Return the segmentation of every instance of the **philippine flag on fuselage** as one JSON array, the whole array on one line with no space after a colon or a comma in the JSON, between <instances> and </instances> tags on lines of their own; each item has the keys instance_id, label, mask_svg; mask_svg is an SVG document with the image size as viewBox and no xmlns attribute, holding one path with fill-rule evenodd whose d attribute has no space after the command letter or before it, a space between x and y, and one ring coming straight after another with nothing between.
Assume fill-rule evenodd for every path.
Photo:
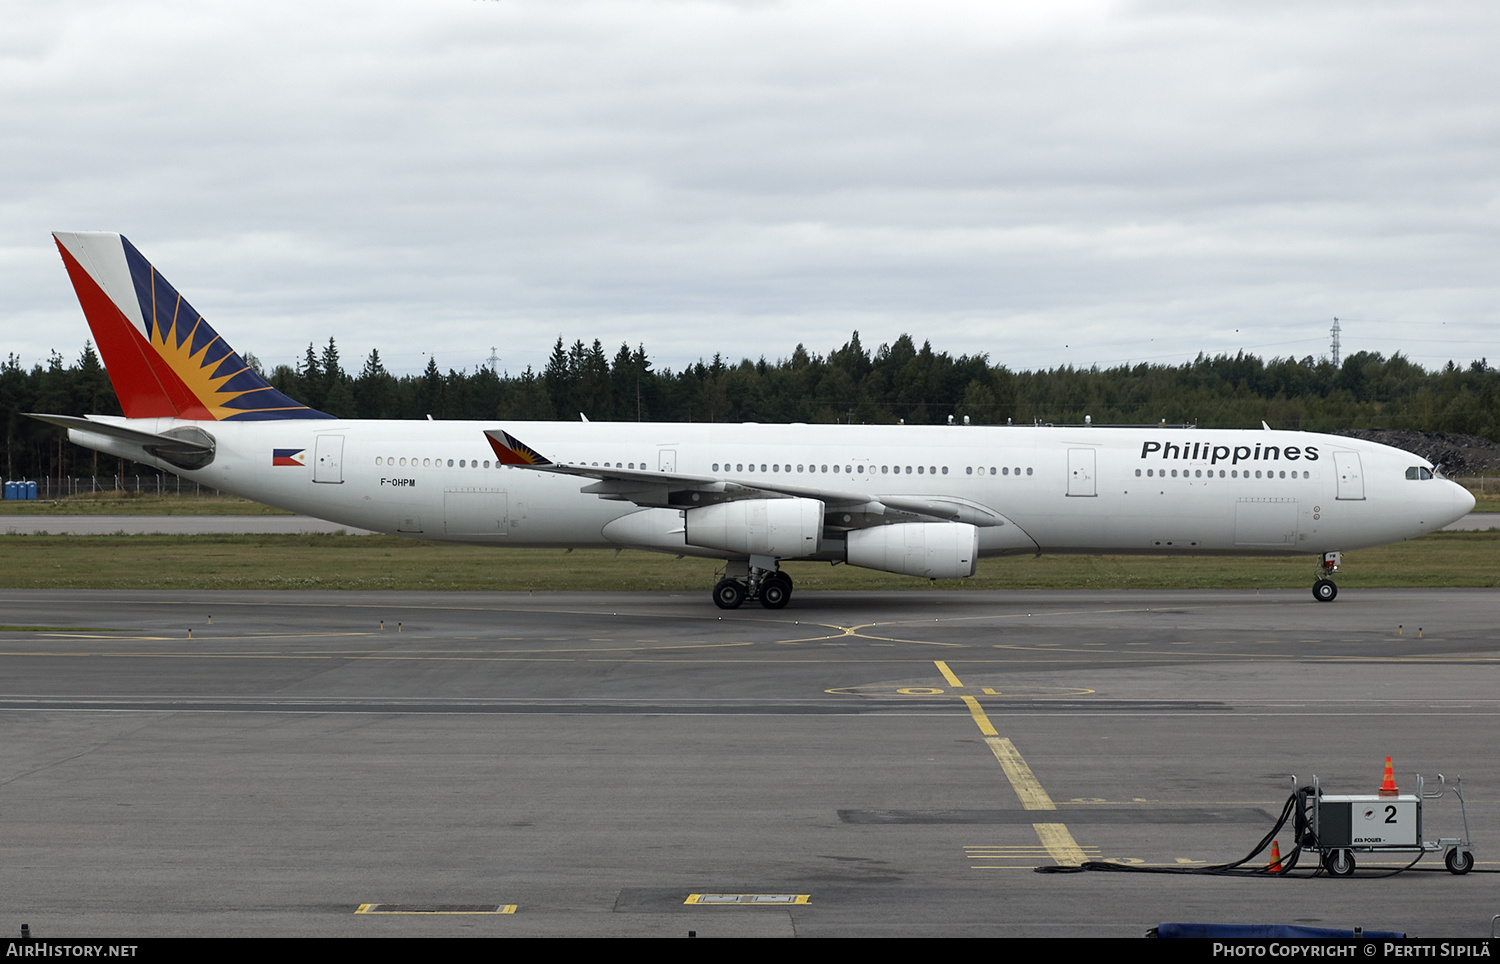
<instances>
[{"instance_id":1,"label":"philippine flag on fuselage","mask_svg":"<svg viewBox=\"0 0 1500 964\"><path fill-rule=\"evenodd\" d=\"M273 449L273 466L305 466L305 449L285 448L287 449Z\"/></svg>"}]
</instances>

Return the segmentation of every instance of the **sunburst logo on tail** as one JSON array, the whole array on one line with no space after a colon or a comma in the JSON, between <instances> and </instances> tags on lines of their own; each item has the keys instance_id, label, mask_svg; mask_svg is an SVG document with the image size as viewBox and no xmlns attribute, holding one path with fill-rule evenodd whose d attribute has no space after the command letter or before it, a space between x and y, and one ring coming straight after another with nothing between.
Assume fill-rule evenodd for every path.
<instances>
[{"instance_id":1,"label":"sunburst logo on tail","mask_svg":"<svg viewBox=\"0 0 1500 964\"><path fill-rule=\"evenodd\" d=\"M326 417L276 390L242 360L198 312L147 262L127 239L121 238L146 320L149 343L214 420L316 417Z\"/></svg>"}]
</instances>

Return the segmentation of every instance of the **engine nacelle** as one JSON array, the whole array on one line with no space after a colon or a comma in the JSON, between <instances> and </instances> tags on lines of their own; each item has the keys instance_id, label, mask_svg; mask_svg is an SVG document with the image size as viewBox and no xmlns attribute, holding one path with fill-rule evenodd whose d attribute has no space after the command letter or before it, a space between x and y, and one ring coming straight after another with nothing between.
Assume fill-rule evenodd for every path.
<instances>
[{"instance_id":1,"label":"engine nacelle","mask_svg":"<svg viewBox=\"0 0 1500 964\"><path fill-rule=\"evenodd\" d=\"M978 556L978 528L966 523L904 523L854 530L847 533L847 561L850 565L890 572L932 578L964 578L974 574Z\"/></svg>"},{"instance_id":2,"label":"engine nacelle","mask_svg":"<svg viewBox=\"0 0 1500 964\"><path fill-rule=\"evenodd\" d=\"M741 500L688 509L685 513L685 541L691 545L721 550L738 555L760 555L778 558L796 558L816 553L823 525L824 507L822 501L798 498Z\"/></svg>"}]
</instances>

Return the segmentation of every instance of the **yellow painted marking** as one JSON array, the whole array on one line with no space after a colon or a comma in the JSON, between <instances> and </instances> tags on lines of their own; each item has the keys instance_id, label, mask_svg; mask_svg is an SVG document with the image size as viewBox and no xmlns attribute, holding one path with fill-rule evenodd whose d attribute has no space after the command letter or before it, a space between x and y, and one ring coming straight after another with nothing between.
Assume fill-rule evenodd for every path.
<instances>
[{"instance_id":1,"label":"yellow painted marking","mask_svg":"<svg viewBox=\"0 0 1500 964\"><path fill-rule=\"evenodd\" d=\"M1161 802L1144 798L1135 798L1125 801L1112 801L1105 798L1075 798L1058 802L1063 806L1073 805L1078 806L1135 806L1143 804L1168 805ZM1182 804L1184 806L1198 806L1198 803Z\"/></svg>"},{"instance_id":2,"label":"yellow painted marking","mask_svg":"<svg viewBox=\"0 0 1500 964\"><path fill-rule=\"evenodd\" d=\"M690 894L685 901L685 905L722 906L771 906L804 905L810 903L810 894L708 894Z\"/></svg>"},{"instance_id":3,"label":"yellow painted marking","mask_svg":"<svg viewBox=\"0 0 1500 964\"><path fill-rule=\"evenodd\" d=\"M408 905L391 905L368 903L359 905L354 913L359 914L422 915L477 915L515 914L518 908L517 904L498 905L490 909L441 910L435 909L407 909ZM383 909L388 907L393 909Z\"/></svg>"},{"instance_id":4,"label":"yellow painted marking","mask_svg":"<svg viewBox=\"0 0 1500 964\"><path fill-rule=\"evenodd\" d=\"M902 687L890 690L886 685L830 688L823 692L832 695L855 695L868 698L893 699L914 690L919 690L921 695L949 695L961 699L965 698L961 693L951 693L936 687ZM1043 699L1067 696L1082 696L1095 694L1094 690L1084 688L1040 687L1030 687L1011 691L998 691L991 688L981 688L986 695L1004 697L1012 699ZM813 660L803 660L797 662L816 662ZM1467 699L1465 703L1475 702Z\"/></svg>"},{"instance_id":5,"label":"yellow painted marking","mask_svg":"<svg viewBox=\"0 0 1500 964\"><path fill-rule=\"evenodd\" d=\"M988 719L976 698L964 695L962 698L983 735L987 737L998 737L998 733Z\"/></svg>"},{"instance_id":6,"label":"yellow painted marking","mask_svg":"<svg viewBox=\"0 0 1500 964\"><path fill-rule=\"evenodd\" d=\"M962 687L963 685L957 676L951 670L945 661L937 660L934 664L949 684L954 687Z\"/></svg>"},{"instance_id":7,"label":"yellow painted marking","mask_svg":"<svg viewBox=\"0 0 1500 964\"><path fill-rule=\"evenodd\" d=\"M1085 862L1088 858L1064 825L1060 823L1039 823L1032 825L1039 839L1054 861L1061 866L1078 866Z\"/></svg>"},{"instance_id":8,"label":"yellow painted marking","mask_svg":"<svg viewBox=\"0 0 1500 964\"><path fill-rule=\"evenodd\" d=\"M1005 773L1025 810L1055 810L1056 806L1010 740L1000 736L986 736L986 741Z\"/></svg>"}]
</instances>

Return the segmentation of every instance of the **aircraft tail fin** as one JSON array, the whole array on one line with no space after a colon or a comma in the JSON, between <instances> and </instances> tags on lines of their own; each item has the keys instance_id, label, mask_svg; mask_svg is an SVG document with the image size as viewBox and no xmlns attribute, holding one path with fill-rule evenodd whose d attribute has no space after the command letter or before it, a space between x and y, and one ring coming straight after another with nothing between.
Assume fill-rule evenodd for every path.
<instances>
[{"instance_id":1,"label":"aircraft tail fin","mask_svg":"<svg viewBox=\"0 0 1500 964\"><path fill-rule=\"evenodd\" d=\"M552 461L503 430L485 430L485 435L501 464L539 466L553 465Z\"/></svg>"},{"instance_id":2,"label":"aircraft tail fin","mask_svg":"<svg viewBox=\"0 0 1500 964\"><path fill-rule=\"evenodd\" d=\"M53 234L126 418L170 417L204 421L332 417L300 404L273 387L251 368L122 235L102 232L57 232Z\"/></svg>"}]
</instances>

